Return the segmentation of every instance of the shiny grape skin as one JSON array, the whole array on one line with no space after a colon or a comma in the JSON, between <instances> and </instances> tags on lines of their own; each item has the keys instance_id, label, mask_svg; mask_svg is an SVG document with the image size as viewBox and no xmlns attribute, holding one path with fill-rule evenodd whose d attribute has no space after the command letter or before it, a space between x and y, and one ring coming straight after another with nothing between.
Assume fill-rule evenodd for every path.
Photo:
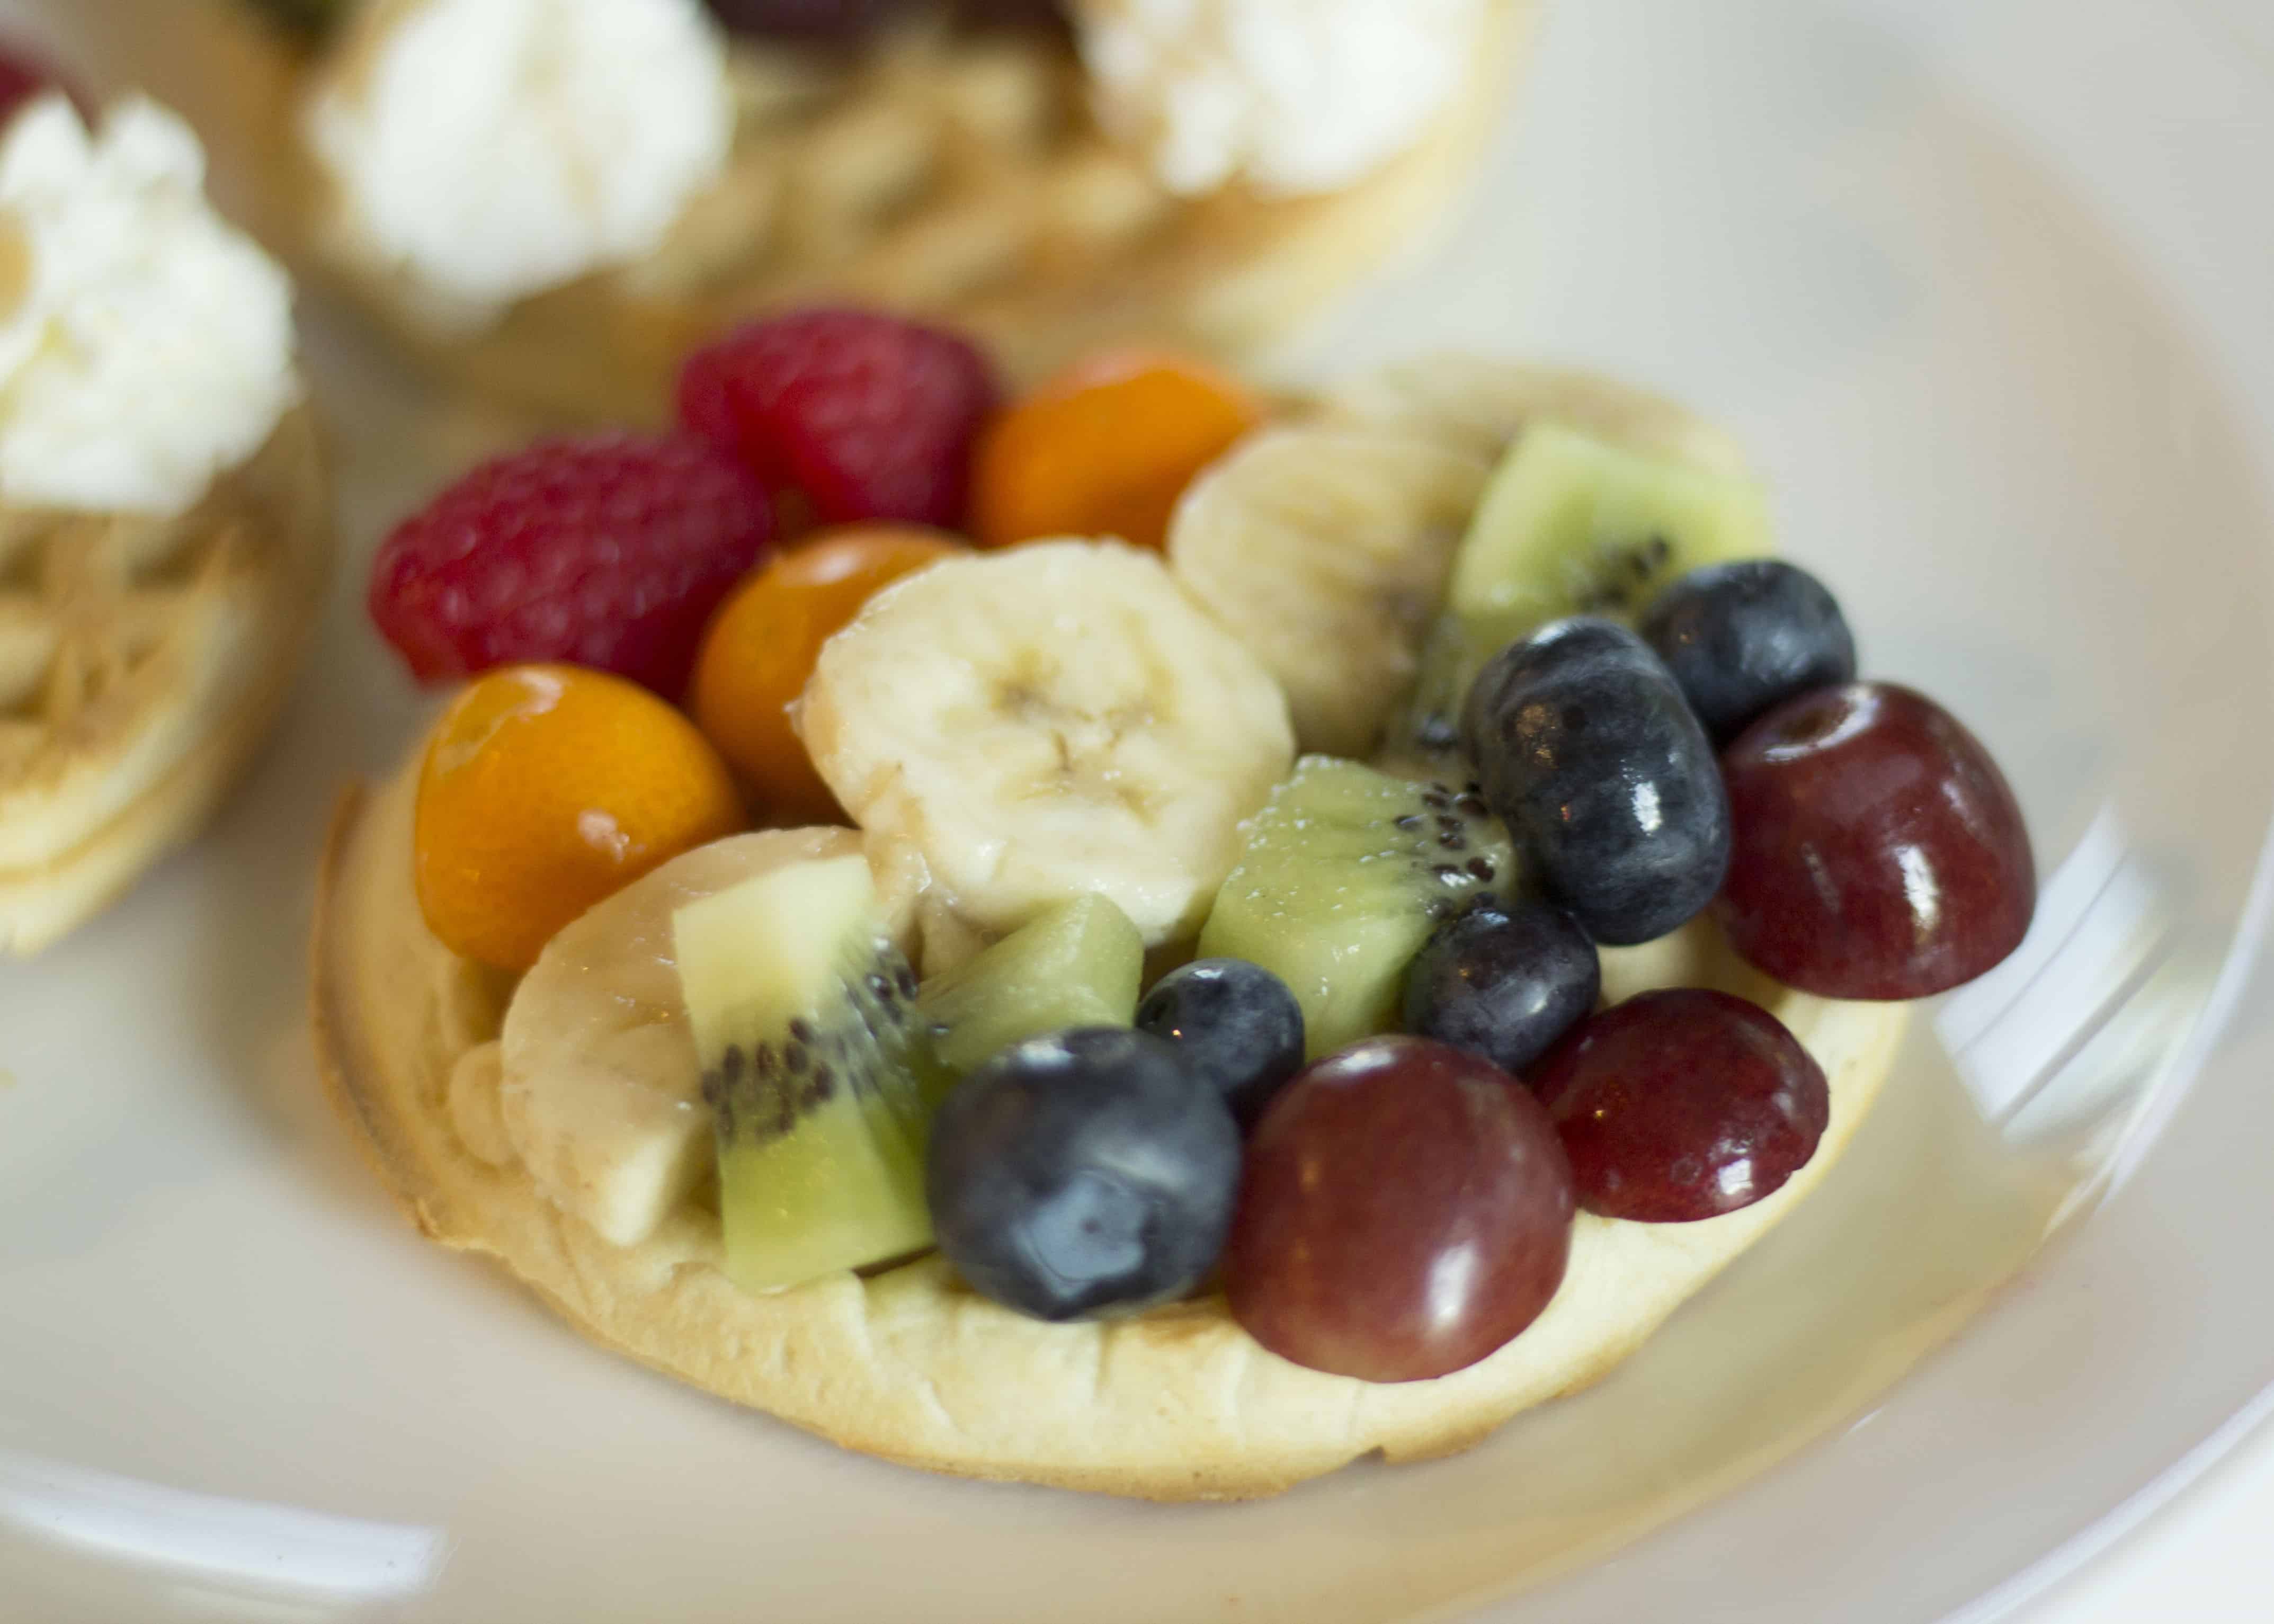
<instances>
[{"instance_id":1,"label":"shiny grape skin","mask_svg":"<svg viewBox=\"0 0 2274 1624\"><path fill-rule=\"evenodd\" d=\"M1708 734L1717 745L1726 745L1768 709L1796 695L1855 680L1857 660L1853 637L1835 599L1816 577L1783 560L1763 558L1706 566L1680 576L1653 600L1638 629L1643 638L1663 660Z\"/></svg>"},{"instance_id":2,"label":"shiny grape skin","mask_svg":"<svg viewBox=\"0 0 2274 1624\"><path fill-rule=\"evenodd\" d=\"M1667 668L1634 632L1607 620L1577 617L1550 623L1492 657L1473 683L1463 706L1462 737L1490 808L1510 826L1541 887L1601 944L1617 945L1649 941L1675 929L1705 908L1722 885L1730 848L1730 808L1710 742Z\"/></svg>"},{"instance_id":3,"label":"shiny grape skin","mask_svg":"<svg viewBox=\"0 0 2274 1624\"><path fill-rule=\"evenodd\" d=\"M1014 1044L982 1064L951 1092L934 1119L927 1160L926 1195L940 1250L970 1286L990 1299L1040 1320L1062 1320L1127 1312L1187 1294L1215 1269L1235 1205L1241 1167L1239 1131L1220 1097L1159 1039L1125 1028L1076 1028Z\"/></svg>"},{"instance_id":4,"label":"shiny grape skin","mask_svg":"<svg viewBox=\"0 0 2274 1624\"><path fill-rule=\"evenodd\" d=\"M1586 1211L1606 1217L1651 1222L1690 1222L1738 1210L1773 1192L1812 1157L1829 1120L1829 1094L1822 1069L1776 1018L1746 1000L1707 989L1675 989L1643 993L1588 1019L1544 1058L1526 1079L1547 1108L1570 1159L1578 1199Z\"/></svg>"},{"instance_id":5,"label":"shiny grape skin","mask_svg":"<svg viewBox=\"0 0 2274 1624\"><path fill-rule=\"evenodd\" d=\"M1436 930L1407 972L1404 1001L1404 1029L1480 1055L1512 1074L1521 1071L1594 1007L1600 989L1600 959L1593 943L1568 912L1530 898L1509 903L1489 895Z\"/></svg>"},{"instance_id":6,"label":"shiny grape skin","mask_svg":"<svg viewBox=\"0 0 2274 1624\"><path fill-rule=\"evenodd\" d=\"M1786 984L1828 997L1880 1000L1923 997L1971 981L2004 959L2024 938L2035 907L2036 867L2016 798L1982 744L1937 703L1903 687L1859 682L1788 701L1751 726L1722 756L1736 832L1730 872L1713 913L1739 954Z\"/></svg>"},{"instance_id":7,"label":"shiny grape skin","mask_svg":"<svg viewBox=\"0 0 2274 1624\"><path fill-rule=\"evenodd\" d=\"M1136 1010L1133 1026L1173 1044L1186 1064L1215 1086L1243 1125L1252 1125L1277 1089L1302 1067L1305 1051L1305 1025L1301 1006L1284 981L1264 967L1239 959L1215 958L1193 961L1167 974L1148 991Z\"/></svg>"},{"instance_id":8,"label":"shiny grape skin","mask_svg":"<svg viewBox=\"0 0 2274 1624\"><path fill-rule=\"evenodd\" d=\"M1382 1383L1434 1378L1476 1363L1525 1330L1554 1297L1568 1260L1575 1206L1570 1164L1543 1109L1518 1083L1477 1056L1421 1038L1399 1036L1369 1039L1316 1063L1280 1091L1252 1135L1224 1272L1232 1314L1265 1347L1297 1365Z\"/></svg>"}]
</instances>

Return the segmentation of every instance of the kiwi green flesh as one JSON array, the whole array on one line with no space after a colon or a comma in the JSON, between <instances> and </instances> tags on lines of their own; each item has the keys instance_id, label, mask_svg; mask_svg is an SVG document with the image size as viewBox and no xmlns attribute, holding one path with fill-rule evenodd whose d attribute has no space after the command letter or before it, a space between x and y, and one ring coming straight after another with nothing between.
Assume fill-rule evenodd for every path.
<instances>
[{"instance_id":1,"label":"kiwi green flesh","mask_svg":"<svg viewBox=\"0 0 2274 1624\"><path fill-rule=\"evenodd\" d=\"M1314 1058L1396 1026L1404 973L1435 929L1480 891L1507 892L1517 876L1515 854L1505 831L1472 791L1398 778L1355 762L1306 756L1247 825L1240 857L1221 889L1198 944L1201 956L1246 958L1281 976L1304 1011L1307 1054Z\"/></svg>"},{"instance_id":2,"label":"kiwi green flesh","mask_svg":"<svg viewBox=\"0 0 2274 1624\"><path fill-rule=\"evenodd\" d=\"M1133 1021L1144 966L1144 943L1136 927L1111 900L1093 893L1056 906L957 968L924 984L917 1009L941 1066L956 1074L967 1073L999 1051L1024 1039L1079 1026L1127 1026Z\"/></svg>"},{"instance_id":3,"label":"kiwi green flesh","mask_svg":"<svg viewBox=\"0 0 2274 1624\"><path fill-rule=\"evenodd\" d=\"M920 1252L933 1243L922 1184L930 1102L944 1087L915 1010L916 979L900 952L879 936L872 907L856 898L842 910L784 911L753 883L695 906L720 911L699 934L680 929L678 948L706 1096L716 1120L719 1209L728 1275L745 1289L760 1292L792 1286L840 1269L864 1267ZM787 1001L756 981L783 960L827 966L809 992ZM737 955L738 943L769 942L764 954ZM711 1002L709 992L740 986L743 995Z\"/></svg>"},{"instance_id":4,"label":"kiwi green flesh","mask_svg":"<svg viewBox=\"0 0 2274 1624\"><path fill-rule=\"evenodd\" d=\"M1629 449L1562 424L1544 421L1527 429L1495 470L1454 560L1446 609L1427 640L1413 694L1383 741L1393 755L1441 762L1457 749L1459 712L1471 682L1492 654L1549 620L1581 613L1635 622L1660 590L1679 575L1703 565L1773 553L1765 492L1752 477Z\"/></svg>"}]
</instances>

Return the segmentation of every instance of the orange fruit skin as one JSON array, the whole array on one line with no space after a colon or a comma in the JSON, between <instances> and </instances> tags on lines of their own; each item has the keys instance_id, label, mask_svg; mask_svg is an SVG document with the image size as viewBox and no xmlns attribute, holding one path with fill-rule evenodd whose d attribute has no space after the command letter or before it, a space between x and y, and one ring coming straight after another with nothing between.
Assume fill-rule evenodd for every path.
<instances>
[{"instance_id":1,"label":"orange fruit skin","mask_svg":"<svg viewBox=\"0 0 2274 1624\"><path fill-rule=\"evenodd\" d=\"M754 807L784 825L843 823L846 816L817 771L791 720L793 706L808 683L824 643L887 583L963 548L959 540L943 532L907 525L862 524L824 532L770 560L739 586L715 614L697 656L688 703L697 724L738 774Z\"/></svg>"},{"instance_id":2,"label":"orange fruit skin","mask_svg":"<svg viewBox=\"0 0 2274 1624\"><path fill-rule=\"evenodd\" d=\"M1262 404L1234 379L1194 360L1158 350L1112 352L1079 364L1000 415L983 432L975 453L971 508L974 534L982 546L998 547L1045 537L1117 535L1141 546L1162 548L1176 502L1194 477L1264 418Z\"/></svg>"},{"instance_id":3,"label":"orange fruit skin","mask_svg":"<svg viewBox=\"0 0 2274 1624\"><path fill-rule=\"evenodd\" d=\"M744 810L727 763L685 716L646 689L600 672L564 665L516 665L489 673L462 691L434 726L422 765L416 810L414 882L422 914L439 939L462 956L511 972L529 969L552 936L591 906L670 858L748 827Z\"/></svg>"}]
</instances>

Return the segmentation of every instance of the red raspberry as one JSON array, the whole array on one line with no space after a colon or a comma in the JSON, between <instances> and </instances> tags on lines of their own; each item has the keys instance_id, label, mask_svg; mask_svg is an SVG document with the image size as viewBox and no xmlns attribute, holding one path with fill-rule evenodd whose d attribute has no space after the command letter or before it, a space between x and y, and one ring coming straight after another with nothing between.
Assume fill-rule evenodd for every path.
<instances>
[{"instance_id":1,"label":"red raspberry","mask_svg":"<svg viewBox=\"0 0 2274 1624\"><path fill-rule=\"evenodd\" d=\"M676 701L683 690L700 635L714 606L765 551L773 530L771 498L760 480L739 461L699 439L613 435L546 442L478 467L388 537L374 560L368 599L371 617L422 681L457 678L503 664L535 661L573 663L619 673Z\"/></svg>"},{"instance_id":2,"label":"red raspberry","mask_svg":"<svg viewBox=\"0 0 2274 1624\"><path fill-rule=\"evenodd\" d=\"M689 359L678 387L680 418L689 431L737 450L771 483L797 486L827 523L880 518L959 529L964 521L972 441L998 398L989 365L969 343L950 334L869 312L823 308L749 326Z\"/></svg>"}]
</instances>

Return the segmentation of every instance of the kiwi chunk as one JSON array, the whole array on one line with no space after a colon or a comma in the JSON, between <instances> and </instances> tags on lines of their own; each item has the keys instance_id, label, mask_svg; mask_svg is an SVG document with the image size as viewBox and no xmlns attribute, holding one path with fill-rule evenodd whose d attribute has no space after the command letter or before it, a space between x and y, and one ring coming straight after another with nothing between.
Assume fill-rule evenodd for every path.
<instances>
[{"instance_id":1,"label":"kiwi chunk","mask_svg":"<svg viewBox=\"0 0 2274 1624\"><path fill-rule=\"evenodd\" d=\"M704 1094L714 1110L727 1272L743 1289L761 1292L902 1257L932 1244L922 1174L933 1071L925 1032L915 1015L915 975L880 929L875 886L865 859L855 855L788 864L678 911L674 921L676 959L702 1071Z\"/></svg>"},{"instance_id":2,"label":"kiwi chunk","mask_svg":"<svg viewBox=\"0 0 2274 1624\"><path fill-rule=\"evenodd\" d=\"M1133 1019L1143 970L1144 945L1137 928L1110 898L1092 893L1057 906L922 989L918 1009L942 1067L958 1074L972 1070L1004 1049L1027 1038L1075 1026L1129 1025Z\"/></svg>"},{"instance_id":3,"label":"kiwi chunk","mask_svg":"<svg viewBox=\"0 0 2274 1624\"><path fill-rule=\"evenodd\" d=\"M1303 759L1246 826L1243 853L1221 889L1198 943L1201 956L1243 958L1275 973L1289 986L1303 1009L1307 1054L1313 1058L1396 1026L1404 974L1435 929L1481 890L1506 894L1516 874L1511 841L1473 789L1404 780L1353 762L1313 756Z\"/></svg>"},{"instance_id":4,"label":"kiwi chunk","mask_svg":"<svg viewBox=\"0 0 2274 1624\"><path fill-rule=\"evenodd\" d=\"M1495 469L1454 559L1445 612L1430 632L1413 695L1384 741L1389 755L1438 758L1457 748L1459 714L1469 684L1493 653L1549 620L1570 614L1601 615L1631 624L1670 581L1702 565L1773 553L1765 491L1749 475L1629 448L1552 420L1527 428Z\"/></svg>"}]
</instances>

